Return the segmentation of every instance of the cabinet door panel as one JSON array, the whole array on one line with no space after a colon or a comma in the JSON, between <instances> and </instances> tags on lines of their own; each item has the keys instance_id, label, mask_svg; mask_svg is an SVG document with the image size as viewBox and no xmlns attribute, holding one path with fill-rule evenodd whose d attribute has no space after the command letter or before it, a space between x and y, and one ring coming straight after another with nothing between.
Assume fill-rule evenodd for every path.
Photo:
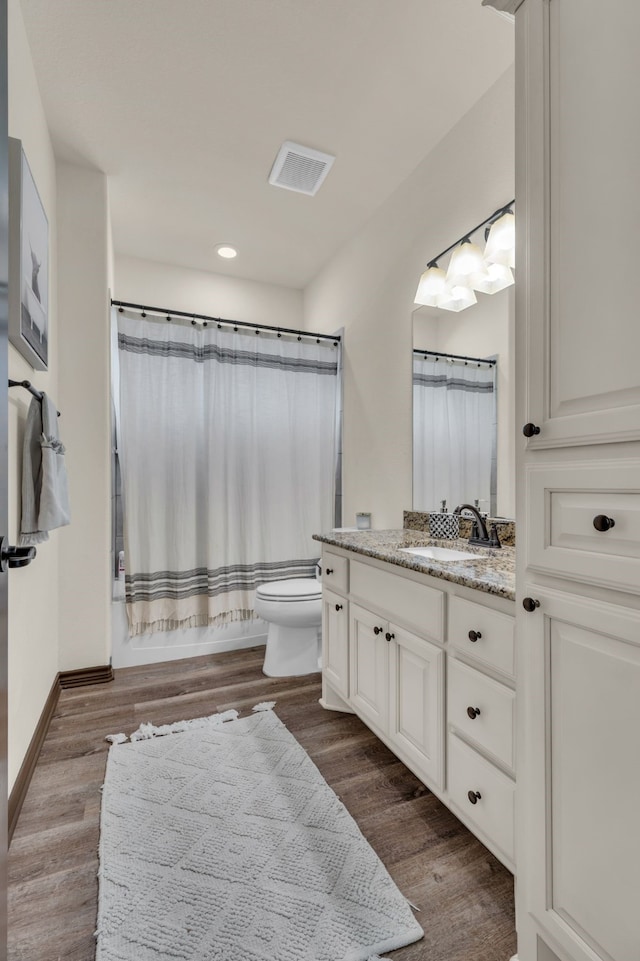
<instances>
[{"instance_id":1,"label":"cabinet door panel","mask_svg":"<svg viewBox=\"0 0 640 961\"><path fill-rule=\"evenodd\" d=\"M323 588L322 637L322 666L325 677L338 694L347 698L349 693L348 680L348 600Z\"/></svg>"},{"instance_id":2,"label":"cabinet door panel","mask_svg":"<svg viewBox=\"0 0 640 961\"><path fill-rule=\"evenodd\" d=\"M385 638L385 634L388 630L388 624L382 617L352 603L350 607L349 672L349 699L357 713L369 724L386 734L388 723L389 645Z\"/></svg>"},{"instance_id":3,"label":"cabinet door panel","mask_svg":"<svg viewBox=\"0 0 640 961\"><path fill-rule=\"evenodd\" d=\"M407 760L417 774L424 776L438 787L443 787L443 739L444 735L443 706L444 652L434 645L392 624L389 629L394 635L390 648L390 691L389 736L400 756Z\"/></svg>"}]
</instances>

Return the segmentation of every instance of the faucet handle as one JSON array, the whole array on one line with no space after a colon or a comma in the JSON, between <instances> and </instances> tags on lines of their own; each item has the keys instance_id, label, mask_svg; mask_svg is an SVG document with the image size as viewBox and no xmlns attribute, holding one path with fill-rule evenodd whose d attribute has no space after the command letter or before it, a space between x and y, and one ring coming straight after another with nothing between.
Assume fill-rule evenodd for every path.
<instances>
[{"instance_id":1,"label":"faucet handle","mask_svg":"<svg viewBox=\"0 0 640 961\"><path fill-rule=\"evenodd\" d=\"M490 527L489 542L489 547L496 548L501 548L501 543L499 539L498 533L497 526L496 522L492 522Z\"/></svg>"}]
</instances>

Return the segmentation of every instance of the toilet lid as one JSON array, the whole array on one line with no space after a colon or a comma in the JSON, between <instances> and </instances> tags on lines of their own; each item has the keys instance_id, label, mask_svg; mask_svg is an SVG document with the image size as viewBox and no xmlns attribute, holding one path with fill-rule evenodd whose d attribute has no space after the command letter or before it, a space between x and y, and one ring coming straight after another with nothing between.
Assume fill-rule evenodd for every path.
<instances>
[{"instance_id":1,"label":"toilet lid","mask_svg":"<svg viewBox=\"0 0 640 961\"><path fill-rule=\"evenodd\" d=\"M320 597L322 592L321 585L313 578L293 578L266 583L257 587L256 594L268 600L297 601L308 599L316 599Z\"/></svg>"}]
</instances>

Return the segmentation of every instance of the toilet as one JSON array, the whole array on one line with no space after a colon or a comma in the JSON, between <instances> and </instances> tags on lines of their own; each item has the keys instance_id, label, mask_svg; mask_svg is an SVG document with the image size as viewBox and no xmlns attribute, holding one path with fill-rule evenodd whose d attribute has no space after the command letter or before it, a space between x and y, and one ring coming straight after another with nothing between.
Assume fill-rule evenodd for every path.
<instances>
[{"instance_id":1,"label":"toilet","mask_svg":"<svg viewBox=\"0 0 640 961\"><path fill-rule=\"evenodd\" d=\"M269 624L263 673L271 677L292 676L308 674L319 670L322 610L322 586L317 578L296 578L264 583L257 588L254 606L255 613Z\"/></svg>"}]
</instances>

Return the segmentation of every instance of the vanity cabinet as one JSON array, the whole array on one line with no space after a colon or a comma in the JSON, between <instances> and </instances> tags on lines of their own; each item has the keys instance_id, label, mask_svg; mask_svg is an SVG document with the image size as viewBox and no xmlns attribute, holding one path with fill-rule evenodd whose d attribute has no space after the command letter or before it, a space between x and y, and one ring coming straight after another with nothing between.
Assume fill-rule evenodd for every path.
<instances>
[{"instance_id":1,"label":"vanity cabinet","mask_svg":"<svg viewBox=\"0 0 640 961\"><path fill-rule=\"evenodd\" d=\"M517 413L525 434L518 445L517 523L518 788L517 811L518 871L517 899L518 961L558 958L562 961L629 961L640 958L640 833L637 826L640 785L640 383L638 368L640 334L633 285L640 149L640 128L628 120L638 115L636 38L640 35L640 6L636 0L522 0L516 11L516 178L518 249L516 300ZM607 238L605 258L596 237Z\"/></svg>"},{"instance_id":2,"label":"vanity cabinet","mask_svg":"<svg viewBox=\"0 0 640 961\"><path fill-rule=\"evenodd\" d=\"M341 595L323 585L324 621L323 706L355 712L376 734L512 871L514 867L513 813L515 788L514 657L512 602L375 560L345 550L347 594ZM346 642L344 611L349 611Z\"/></svg>"}]
</instances>

